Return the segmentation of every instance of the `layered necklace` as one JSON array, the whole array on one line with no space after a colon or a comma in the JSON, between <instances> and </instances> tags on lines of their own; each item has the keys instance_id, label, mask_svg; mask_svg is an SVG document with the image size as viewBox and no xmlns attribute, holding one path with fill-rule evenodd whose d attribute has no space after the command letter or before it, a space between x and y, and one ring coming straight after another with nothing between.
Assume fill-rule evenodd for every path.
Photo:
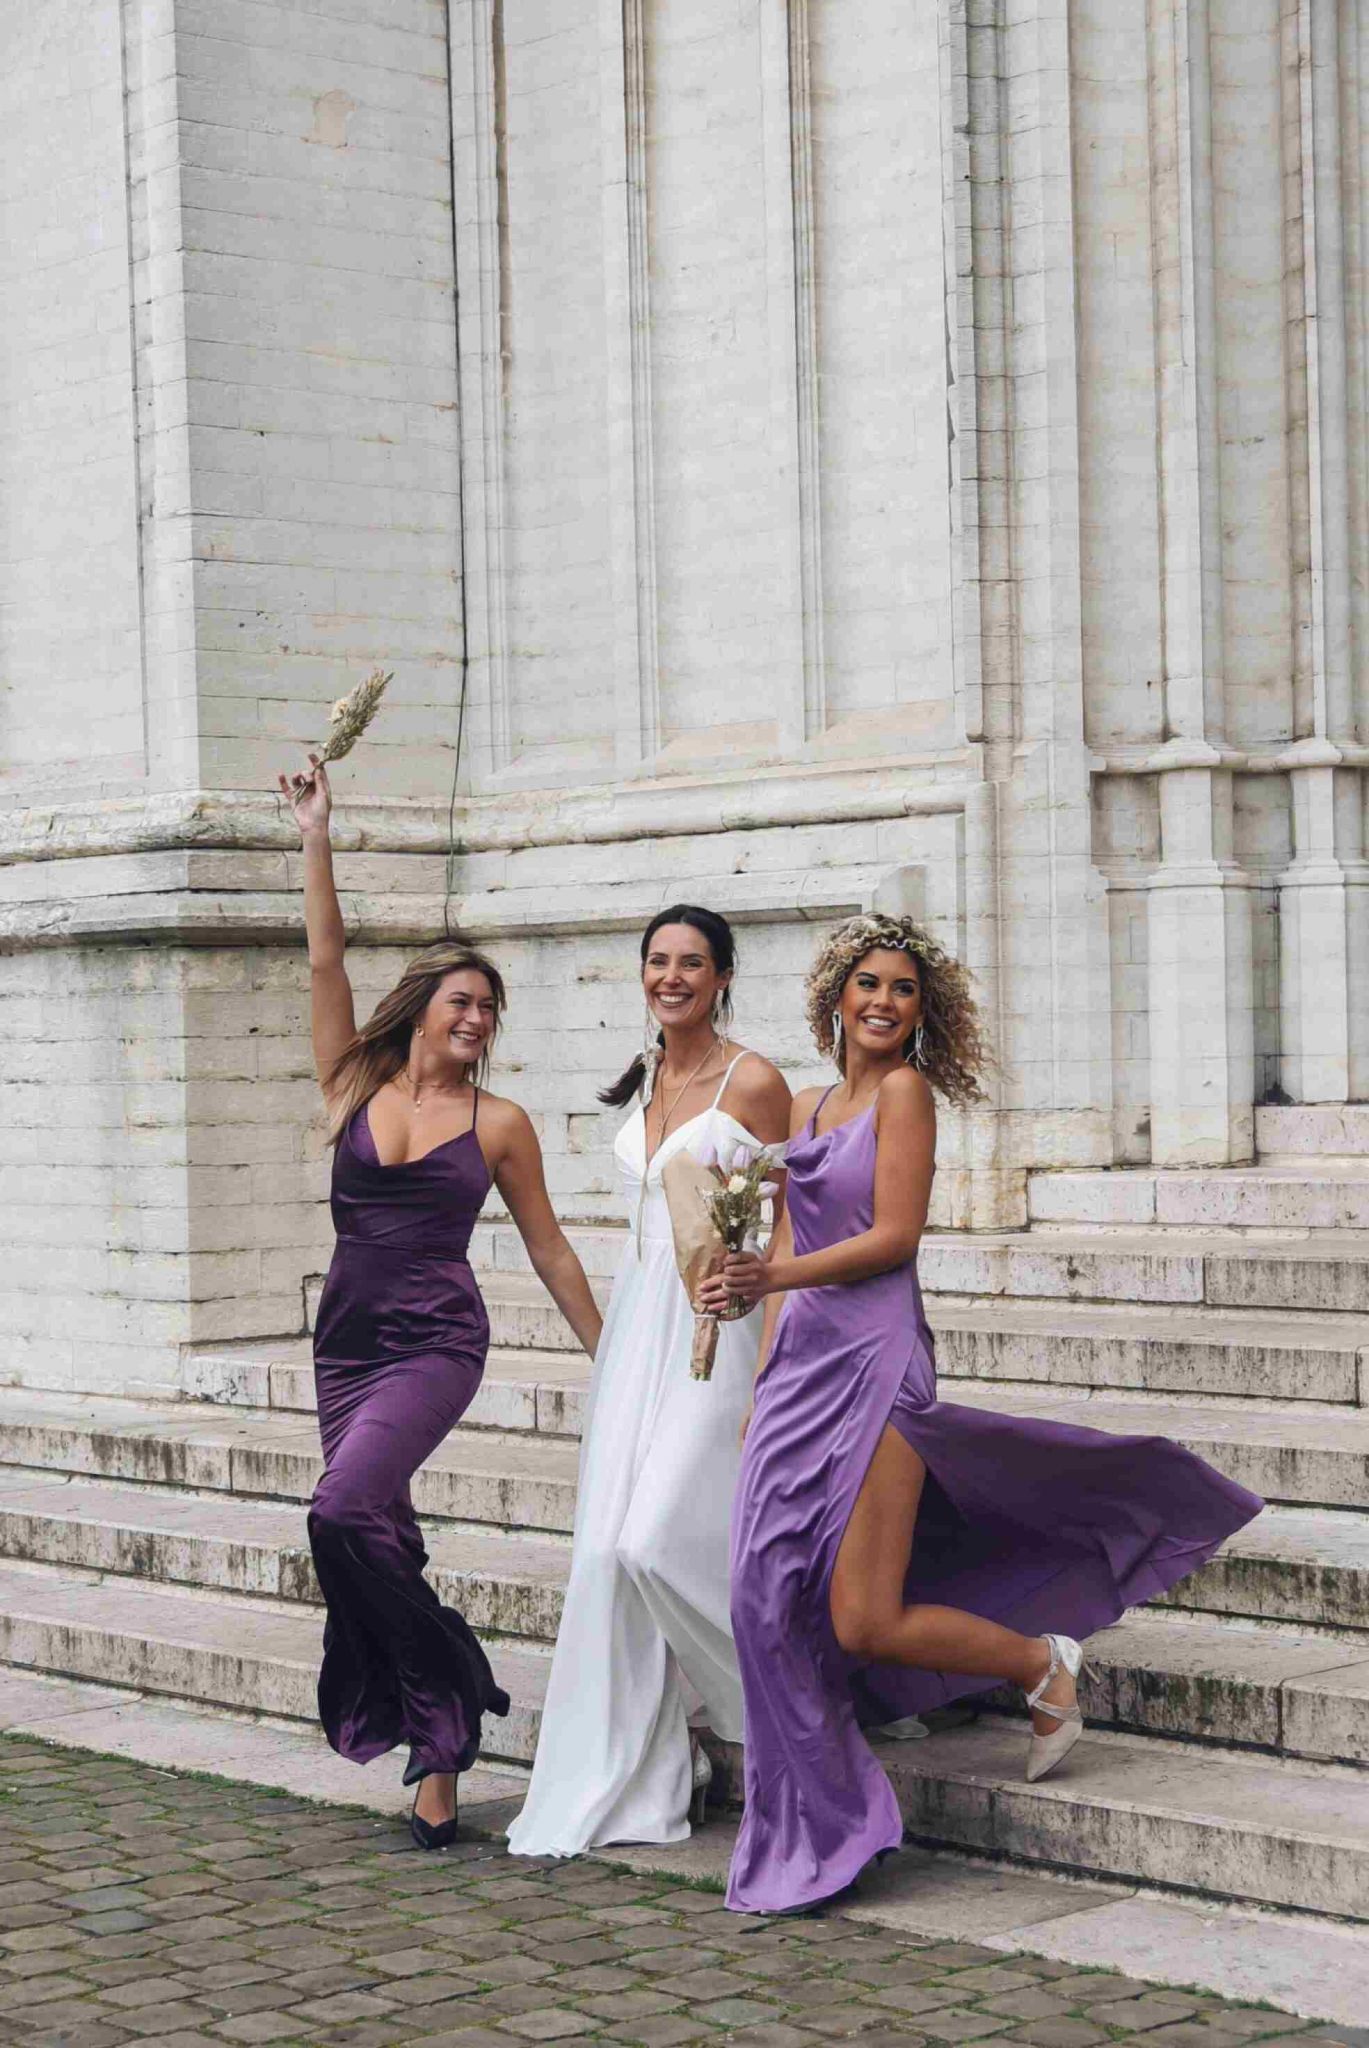
<instances>
[{"instance_id":1,"label":"layered necklace","mask_svg":"<svg viewBox=\"0 0 1369 2048\"><path fill-rule=\"evenodd\" d=\"M424 1100L422 1089L427 1085L429 1094L455 1098L468 1083L464 1081L455 1088L446 1088L435 1085L421 1083L405 1069L401 1069L403 1080L412 1096L412 1107L415 1115L421 1110ZM397 1073L396 1080L401 1077Z\"/></svg>"},{"instance_id":2,"label":"layered necklace","mask_svg":"<svg viewBox=\"0 0 1369 2048\"><path fill-rule=\"evenodd\" d=\"M663 1085L661 1089L662 1102L655 1144L650 1154L653 1158L660 1149L672 1119L689 1088L700 1078L708 1065L720 1052L725 1056L726 1044L716 1038L703 1057L672 1095L667 1098ZM657 1088L655 1084L647 1109L647 1115L655 1107Z\"/></svg>"}]
</instances>

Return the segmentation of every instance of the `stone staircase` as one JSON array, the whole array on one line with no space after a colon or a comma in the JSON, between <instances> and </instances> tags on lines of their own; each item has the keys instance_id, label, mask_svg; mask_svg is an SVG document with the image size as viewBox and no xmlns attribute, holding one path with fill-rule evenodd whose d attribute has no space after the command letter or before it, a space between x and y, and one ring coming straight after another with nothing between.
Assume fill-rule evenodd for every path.
<instances>
[{"instance_id":1,"label":"stone staircase","mask_svg":"<svg viewBox=\"0 0 1369 2048\"><path fill-rule=\"evenodd\" d=\"M1180 1440L1270 1500L1269 1512L1167 1600L1094 1639L1098 1676L1084 1698L1093 1728L1059 1779L1022 1783L1023 1723L997 1714L885 1752L912 1832L926 1841L1025 1862L1366 1922L1369 1913L1369 1123L1355 1112L1263 1111L1261 1165L1222 1172L1060 1172L1033 1180L1029 1231L982 1238L930 1235L921 1263L948 1398ZM0 1662L265 1716L311 1719L321 1620L301 1515L318 1467L306 1342L215 1349L191 1361L197 1399L168 1406L18 1391L0 1393ZM491 1754L517 1765L529 1761L566 1577L587 1366L534 1280L509 1225L494 1222L477 1237L496 1346L477 1404L415 1483L437 1585L487 1637L515 1711L489 1729ZM614 1229L575 1231L588 1270L606 1282L623 1239Z\"/></svg>"}]
</instances>

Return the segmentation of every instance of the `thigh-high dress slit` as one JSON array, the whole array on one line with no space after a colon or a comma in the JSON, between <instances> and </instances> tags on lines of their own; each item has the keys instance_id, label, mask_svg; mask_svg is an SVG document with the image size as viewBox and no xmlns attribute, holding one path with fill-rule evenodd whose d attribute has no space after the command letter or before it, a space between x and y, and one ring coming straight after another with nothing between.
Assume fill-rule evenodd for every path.
<instances>
[{"instance_id":1,"label":"thigh-high dress slit","mask_svg":"<svg viewBox=\"0 0 1369 2048\"><path fill-rule=\"evenodd\" d=\"M464 1771L479 1753L483 1713L507 1714L509 1699L495 1681L483 1649L459 1611L443 1606L423 1576L426 1555L410 1492L413 1475L461 1418L482 1382L489 1335L486 1312L465 1252L491 1181L474 1128L413 1161L390 1167L380 1163L364 1105L352 1119L334 1154L332 1212L338 1240L318 1311L314 1348L319 1421L325 1464L307 1521L314 1565L328 1610L317 1701L324 1731L336 1752L362 1764L404 1742L409 1749L406 1784L432 1772Z\"/></svg>"},{"instance_id":2,"label":"thigh-high dress slit","mask_svg":"<svg viewBox=\"0 0 1369 2048\"><path fill-rule=\"evenodd\" d=\"M841 1891L874 1856L902 1841L901 1820L891 1785L861 1731L997 1685L996 1679L862 1663L841 1650L830 1619L830 1582L843 1536L883 1430L894 1427L927 1468L903 1593L906 1603L952 1606L1034 1636L1049 1630L1083 1638L1166 1590L1204 1561L1263 1504L1183 1448L1161 1437L1122 1436L941 1401L915 1262L853 1284L794 1291L783 1306L746 1439L732 1525L732 1614L745 1702L745 1812L732 1863L728 1904L744 1911L793 1911ZM816 1251L872 1227L876 1141L873 1110L819 1135L813 1124L788 1150L788 1203L798 1255Z\"/></svg>"}]
</instances>

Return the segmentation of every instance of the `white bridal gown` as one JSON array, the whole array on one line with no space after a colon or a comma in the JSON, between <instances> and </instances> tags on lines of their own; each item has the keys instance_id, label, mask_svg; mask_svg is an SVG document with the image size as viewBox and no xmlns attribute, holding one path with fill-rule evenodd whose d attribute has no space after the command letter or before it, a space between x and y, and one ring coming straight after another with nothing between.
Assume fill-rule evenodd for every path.
<instances>
[{"instance_id":1,"label":"white bridal gown","mask_svg":"<svg viewBox=\"0 0 1369 2048\"><path fill-rule=\"evenodd\" d=\"M688 1838L691 1785L690 1718L732 1741L743 1737L741 1689L729 1617L729 1522L740 1460L739 1432L751 1396L760 1332L760 1311L721 1327L712 1380L694 1380L688 1367L695 1320L675 1263L661 1169L676 1151L759 1141L720 1106L737 1061L732 1062L710 1108L671 1131L646 1169L645 1109L640 1104L618 1134L615 1149L632 1228L620 1263L596 1358L582 1448L571 1569L528 1796L508 1839L517 1855L569 1855L614 1842L666 1843Z\"/></svg>"}]
</instances>

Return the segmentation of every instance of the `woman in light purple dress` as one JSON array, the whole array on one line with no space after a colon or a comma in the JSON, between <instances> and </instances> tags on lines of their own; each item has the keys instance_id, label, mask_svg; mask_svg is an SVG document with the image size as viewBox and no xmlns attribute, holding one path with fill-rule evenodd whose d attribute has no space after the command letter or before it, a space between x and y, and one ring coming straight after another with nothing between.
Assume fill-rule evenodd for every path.
<instances>
[{"instance_id":1,"label":"woman in light purple dress","mask_svg":"<svg viewBox=\"0 0 1369 2048\"><path fill-rule=\"evenodd\" d=\"M820 1049L835 1054L841 1080L795 1098L786 1212L769 1260L734 1258L706 1297L767 1298L760 1367L732 1521L732 1612L745 1700L745 1813L732 1864L728 1904L741 1911L787 1912L813 1905L848 1886L867 1862L903 1839L894 1792L860 1731L1006 1682L1022 1686L1033 1712L1026 1775L1035 1780L1062 1760L1082 1730L1076 1696L1078 1641L1186 1576L1261 1509L1261 1501L1167 1439L1117 1436L940 1402L915 1265L935 1168L934 1087L954 1103L974 1101L984 1054L966 972L910 920L852 919L824 945L808 982L809 1015Z\"/></svg>"}]
</instances>

